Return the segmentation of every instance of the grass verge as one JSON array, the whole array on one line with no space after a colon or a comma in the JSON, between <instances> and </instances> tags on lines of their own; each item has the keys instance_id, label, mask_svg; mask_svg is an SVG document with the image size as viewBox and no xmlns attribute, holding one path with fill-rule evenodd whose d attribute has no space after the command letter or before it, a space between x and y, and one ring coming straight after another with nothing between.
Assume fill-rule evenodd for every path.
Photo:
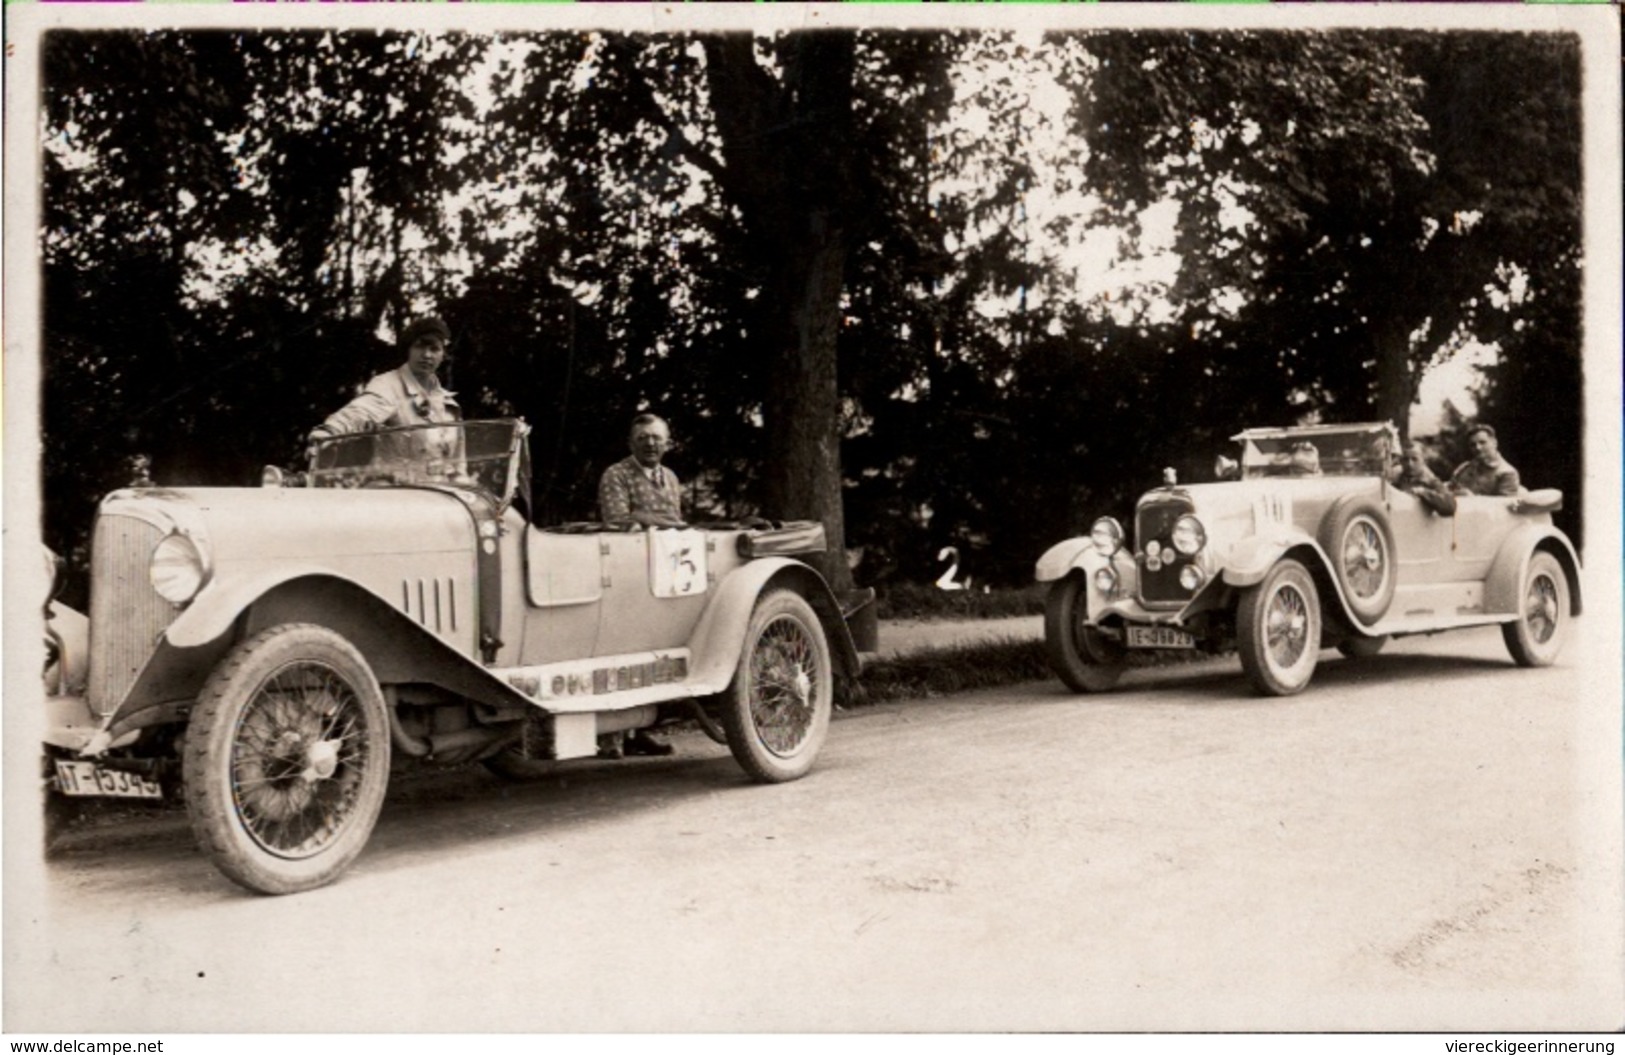
<instances>
[{"instance_id":1,"label":"grass verge","mask_svg":"<svg viewBox=\"0 0 1625 1055\"><path fill-rule=\"evenodd\" d=\"M938 696L1047 678L1051 676L1041 640L1012 640L1006 639L921 650L876 661L866 666L860 680L864 693L863 704L875 704L894 700Z\"/></svg>"}]
</instances>

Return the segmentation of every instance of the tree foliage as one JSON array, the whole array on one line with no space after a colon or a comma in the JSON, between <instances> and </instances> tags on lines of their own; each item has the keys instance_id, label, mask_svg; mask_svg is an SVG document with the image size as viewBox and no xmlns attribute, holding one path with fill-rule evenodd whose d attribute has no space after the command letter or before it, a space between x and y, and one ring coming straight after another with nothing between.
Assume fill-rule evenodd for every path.
<instances>
[{"instance_id":1,"label":"tree foliage","mask_svg":"<svg viewBox=\"0 0 1625 1055\"><path fill-rule=\"evenodd\" d=\"M411 313L439 310L455 333L449 382L472 414L519 414L532 424L538 514L552 520L591 518L597 472L624 452L626 421L645 408L670 418L699 515L813 516L866 556L858 578L933 578L937 549L954 544L976 578L1019 582L1043 547L1128 502L1171 464L1192 479L1237 428L1304 418L1404 417L1424 369L1474 341L1502 349L1480 398L1528 480L1579 491L1578 417L1542 422L1580 383L1577 43L1562 35L1427 33L1097 33L1034 38L975 32L831 31L774 35L293 33L52 31L43 41L46 539L63 552L83 546L96 496L125 482L138 455L161 483L250 483L264 462L293 464L305 431L371 374L399 361L389 338ZM1152 227L1159 208L1179 216L1159 273ZM1106 268L1153 276L1113 287ZM1037 102L1056 91L1070 110Z\"/></svg>"}]
</instances>

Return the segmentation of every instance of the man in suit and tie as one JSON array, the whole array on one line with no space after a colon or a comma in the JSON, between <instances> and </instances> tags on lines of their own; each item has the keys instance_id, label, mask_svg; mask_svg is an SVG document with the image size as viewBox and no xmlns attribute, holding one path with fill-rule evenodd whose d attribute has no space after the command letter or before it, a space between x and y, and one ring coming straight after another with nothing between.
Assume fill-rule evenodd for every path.
<instances>
[{"instance_id":1,"label":"man in suit and tie","mask_svg":"<svg viewBox=\"0 0 1625 1055\"><path fill-rule=\"evenodd\" d=\"M670 446L670 429L663 419L651 413L642 413L633 419L629 442L631 456L612 465L604 471L599 484L598 499L601 521L618 526L634 524L643 526L670 527L686 526L681 514L681 486L675 474L660 463Z\"/></svg>"},{"instance_id":2,"label":"man in suit and tie","mask_svg":"<svg viewBox=\"0 0 1625 1055\"><path fill-rule=\"evenodd\" d=\"M631 456L612 465L602 473L598 495L601 520L613 526L682 527L680 482L672 471L660 464L670 445L670 428L663 419L651 413L642 413L633 419L629 441ZM599 737L599 758L620 758L626 755L658 756L672 754L673 746L655 739L644 730L638 729L625 734L614 733Z\"/></svg>"}]
</instances>

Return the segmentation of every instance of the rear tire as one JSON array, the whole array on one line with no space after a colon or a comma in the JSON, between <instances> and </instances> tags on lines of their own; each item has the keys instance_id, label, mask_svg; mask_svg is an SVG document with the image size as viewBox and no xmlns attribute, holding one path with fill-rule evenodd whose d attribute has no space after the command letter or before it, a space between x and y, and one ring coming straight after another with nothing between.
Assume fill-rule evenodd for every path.
<instances>
[{"instance_id":1,"label":"rear tire","mask_svg":"<svg viewBox=\"0 0 1625 1055\"><path fill-rule=\"evenodd\" d=\"M1096 628L1085 624L1087 583L1079 576L1073 575L1054 584L1047 595L1045 617L1045 639L1047 659L1052 670L1069 689L1081 693L1105 692L1114 687L1125 669L1125 652L1122 646L1108 639Z\"/></svg>"},{"instance_id":2,"label":"rear tire","mask_svg":"<svg viewBox=\"0 0 1625 1055\"><path fill-rule=\"evenodd\" d=\"M721 719L732 755L755 781L773 783L797 779L810 770L826 738L833 711L833 674L830 649L821 623L809 603L794 590L778 589L759 596L749 622L735 676L723 696Z\"/></svg>"},{"instance_id":3,"label":"rear tire","mask_svg":"<svg viewBox=\"0 0 1625 1055\"><path fill-rule=\"evenodd\" d=\"M1281 696L1295 694L1308 685L1318 660L1321 629L1321 614L1316 586L1303 564L1287 558L1277 563L1260 583L1243 591L1237 614L1238 645L1243 668L1256 690L1265 695Z\"/></svg>"},{"instance_id":4,"label":"rear tire","mask_svg":"<svg viewBox=\"0 0 1625 1055\"><path fill-rule=\"evenodd\" d=\"M1534 667L1552 665L1561 648L1571 610L1568 580L1559 562L1548 552L1536 552L1530 559L1519 601L1519 618L1502 626L1503 638L1512 657L1519 666Z\"/></svg>"}]
</instances>

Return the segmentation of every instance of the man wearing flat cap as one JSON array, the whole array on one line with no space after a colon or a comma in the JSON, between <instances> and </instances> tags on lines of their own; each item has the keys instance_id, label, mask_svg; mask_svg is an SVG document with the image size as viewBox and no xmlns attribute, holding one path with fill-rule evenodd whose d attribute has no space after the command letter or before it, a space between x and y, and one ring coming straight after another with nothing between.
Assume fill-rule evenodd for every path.
<instances>
[{"instance_id":1,"label":"man wearing flat cap","mask_svg":"<svg viewBox=\"0 0 1625 1055\"><path fill-rule=\"evenodd\" d=\"M456 423L462 416L454 394L441 386L436 372L445 359L450 336L447 324L436 316L415 319L402 330L400 342L406 353L406 362L398 368L373 377L355 399L332 414L309 434L311 442L333 436L400 426ZM460 431L453 429L408 433L409 449L401 453L415 460L427 459L451 461L459 457Z\"/></svg>"}]
</instances>

